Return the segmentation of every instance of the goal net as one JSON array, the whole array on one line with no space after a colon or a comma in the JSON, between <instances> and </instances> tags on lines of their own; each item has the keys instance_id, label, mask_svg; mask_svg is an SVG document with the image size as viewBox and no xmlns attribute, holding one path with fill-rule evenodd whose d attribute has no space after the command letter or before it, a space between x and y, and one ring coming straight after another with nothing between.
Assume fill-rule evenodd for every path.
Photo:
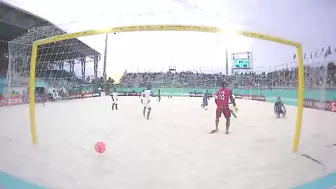
<instances>
[{"instance_id":1,"label":"goal net","mask_svg":"<svg viewBox=\"0 0 336 189\"><path fill-rule=\"evenodd\" d=\"M34 93L37 108L46 100L52 102L98 97L104 95L110 95L111 90L117 88L119 92L130 96L139 94L149 83L153 85L153 92L157 94L160 88L162 95L190 96L188 97L201 96L206 92L213 94L218 88L222 79L230 82L237 98L255 101L261 101L274 103L279 95L281 96L286 105L298 106L298 61L296 56L291 62L277 66L273 66L268 69L263 68L258 70L258 62L255 63L256 68L249 73L234 75L226 74L227 70L224 66L219 71L208 67L189 68L192 71L179 70L178 65L172 70L165 73L158 71L154 74L130 72L127 68L122 75L118 85L114 85L114 79L107 77L105 63L112 64L112 62L107 62L106 45L106 35L102 34L99 39L90 40L106 48L96 50L81 41L89 41L91 37L82 37L83 33L79 33L64 40L55 38L44 44L38 46L36 56L36 66L35 70L36 76ZM9 53L8 82L7 95L12 98L7 104L29 103L29 78L32 72L31 67L32 43L35 41L65 34L67 34L56 26L43 26L29 29L27 33L15 39L8 44ZM323 55L319 55L320 59L305 57L305 78L306 83L305 96L305 107L321 109L331 111L335 100L334 90L329 90L334 88L335 70L333 60L333 52L328 50L328 54L325 49ZM188 31L216 32L216 29L195 26ZM184 30L183 26L171 26L170 30L179 31ZM151 28L150 31L165 30L165 26ZM298 111L295 107L291 113L292 117L296 117ZM290 124L295 126L298 122L293 118ZM137 30L137 27L128 27L129 31ZM149 30L150 26L145 26L145 30ZM223 58L223 66L225 65L225 58ZM327 104L326 108L320 104ZM114 55L108 52L109 57ZM105 31L96 33L107 33ZM225 57L224 52L221 57Z\"/></svg>"},{"instance_id":2,"label":"goal net","mask_svg":"<svg viewBox=\"0 0 336 189\"><path fill-rule=\"evenodd\" d=\"M336 101L336 95L335 91L336 87L336 49L332 49L330 46L327 48L322 48L322 49L310 54L309 57L306 54L305 64L306 62L305 70L306 86L306 90L314 90L315 93L307 94L306 96L307 100L305 105L312 108L329 111L335 111L334 105L334 101ZM311 101L308 99L313 99L317 99L315 101Z\"/></svg>"},{"instance_id":3,"label":"goal net","mask_svg":"<svg viewBox=\"0 0 336 189\"><path fill-rule=\"evenodd\" d=\"M41 103L45 97L49 101L67 100L81 98L86 98L94 96L100 96L104 86L105 80L100 72L99 76L98 62L101 60L101 54L78 39L70 39L68 40L54 42L40 46L38 49L36 69L36 77L35 86L36 102ZM8 83L8 87L7 94L23 101L28 101L28 93L30 70L30 65L32 49L32 43L37 40L53 36L65 34L65 32L54 26L44 26L29 29L28 32L10 42L8 46L9 52ZM18 103L20 100L12 100L11 103Z\"/></svg>"}]
</instances>

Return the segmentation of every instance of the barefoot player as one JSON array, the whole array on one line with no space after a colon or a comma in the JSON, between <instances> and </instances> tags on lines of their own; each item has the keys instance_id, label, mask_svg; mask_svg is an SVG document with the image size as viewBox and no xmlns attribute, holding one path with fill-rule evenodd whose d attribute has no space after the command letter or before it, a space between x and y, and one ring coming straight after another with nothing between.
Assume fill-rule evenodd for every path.
<instances>
[{"instance_id":1,"label":"barefoot player","mask_svg":"<svg viewBox=\"0 0 336 189\"><path fill-rule=\"evenodd\" d=\"M148 121L150 116L151 110L151 86L149 86L148 85L147 90L145 90L142 94L141 103L142 103L144 107L143 108L143 116L147 118ZM147 113L146 115L146 111L147 109Z\"/></svg>"},{"instance_id":2,"label":"barefoot player","mask_svg":"<svg viewBox=\"0 0 336 189\"><path fill-rule=\"evenodd\" d=\"M208 108L208 102L209 98L208 94L208 90L207 89L203 95L203 98L201 106L204 110L207 110Z\"/></svg>"},{"instance_id":3,"label":"barefoot player","mask_svg":"<svg viewBox=\"0 0 336 189\"><path fill-rule=\"evenodd\" d=\"M118 110L118 94L116 89L113 90L115 91L113 91L111 96L112 100L112 110Z\"/></svg>"},{"instance_id":4,"label":"barefoot player","mask_svg":"<svg viewBox=\"0 0 336 189\"><path fill-rule=\"evenodd\" d=\"M162 101L161 100L161 92L159 88L158 90L158 102Z\"/></svg>"},{"instance_id":5,"label":"barefoot player","mask_svg":"<svg viewBox=\"0 0 336 189\"><path fill-rule=\"evenodd\" d=\"M216 116L215 125L216 126L215 130L211 131L211 133L214 133L218 131L219 117L220 119L221 115L222 113L226 119L226 134L229 134L230 123L231 111L229 107L229 100L231 101L234 107L234 111L237 112L238 110L234 99L232 95L232 91L228 88L227 87L227 83L224 81L222 84L222 86L216 94L215 97L215 102L217 106L216 112Z\"/></svg>"}]
</instances>

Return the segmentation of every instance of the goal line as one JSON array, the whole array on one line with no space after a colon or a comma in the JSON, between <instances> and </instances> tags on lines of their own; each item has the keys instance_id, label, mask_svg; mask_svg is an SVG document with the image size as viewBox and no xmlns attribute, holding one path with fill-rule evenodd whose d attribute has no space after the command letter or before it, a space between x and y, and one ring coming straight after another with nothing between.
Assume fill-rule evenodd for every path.
<instances>
[{"instance_id":1,"label":"goal line","mask_svg":"<svg viewBox=\"0 0 336 189\"><path fill-rule=\"evenodd\" d=\"M301 132L303 110L304 94L304 75L303 60L302 45L296 42L281 38L264 34L249 31L235 30L225 29L218 27L213 27L190 25L132 25L134 26L116 27L105 29L100 29L84 31L79 32L60 35L34 41L32 48L30 71L29 92L29 99L35 99L35 90L36 68L38 47L42 45L75 38L111 33L131 32L144 31L188 31L193 32L228 33L232 33L247 37L269 41L270 41L290 46L297 48L298 72L298 105L296 125L296 129L293 141L292 151L297 153L299 145ZM35 111L35 100L29 100L30 112L30 120L32 140L35 145L37 142L36 122Z\"/></svg>"}]
</instances>

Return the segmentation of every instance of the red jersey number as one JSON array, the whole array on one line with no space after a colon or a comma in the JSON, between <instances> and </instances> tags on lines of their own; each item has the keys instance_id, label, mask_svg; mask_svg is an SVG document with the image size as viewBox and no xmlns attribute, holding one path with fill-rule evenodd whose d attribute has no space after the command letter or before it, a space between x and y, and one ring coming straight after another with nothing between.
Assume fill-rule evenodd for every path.
<instances>
[{"instance_id":1,"label":"red jersey number","mask_svg":"<svg viewBox=\"0 0 336 189\"><path fill-rule=\"evenodd\" d=\"M220 99L223 100L224 100L225 96L225 91L221 91L220 94Z\"/></svg>"},{"instance_id":2,"label":"red jersey number","mask_svg":"<svg viewBox=\"0 0 336 189\"><path fill-rule=\"evenodd\" d=\"M217 105L219 107L228 107L229 101L229 99L231 95L231 90L227 88L223 88L221 89L216 93L219 95L217 95L219 99L218 98Z\"/></svg>"}]
</instances>

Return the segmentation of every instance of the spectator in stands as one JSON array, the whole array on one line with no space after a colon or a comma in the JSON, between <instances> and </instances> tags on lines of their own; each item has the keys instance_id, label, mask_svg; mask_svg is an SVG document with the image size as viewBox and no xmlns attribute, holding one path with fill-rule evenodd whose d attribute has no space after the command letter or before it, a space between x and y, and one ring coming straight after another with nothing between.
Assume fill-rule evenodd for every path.
<instances>
[{"instance_id":1,"label":"spectator in stands","mask_svg":"<svg viewBox=\"0 0 336 189\"><path fill-rule=\"evenodd\" d=\"M269 72L263 72L259 74L254 72L237 74L228 76L221 73L212 74L187 72L160 72L152 73L148 72L140 73L125 73L120 80L121 85L128 87L145 87L149 82L159 87L184 87L205 88L210 86L217 87L219 82L225 80L227 81L236 87L241 88L257 87L262 88L278 88L289 87L293 88L298 86L298 81L297 66L292 68L286 68ZM336 66L332 61L328 65L327 70L322 66L305 65L305 78L306 88L312 88L321 87L322 84L326 84L327 87L335 87L336 83Z\"/></svg>"}]
</instances>

